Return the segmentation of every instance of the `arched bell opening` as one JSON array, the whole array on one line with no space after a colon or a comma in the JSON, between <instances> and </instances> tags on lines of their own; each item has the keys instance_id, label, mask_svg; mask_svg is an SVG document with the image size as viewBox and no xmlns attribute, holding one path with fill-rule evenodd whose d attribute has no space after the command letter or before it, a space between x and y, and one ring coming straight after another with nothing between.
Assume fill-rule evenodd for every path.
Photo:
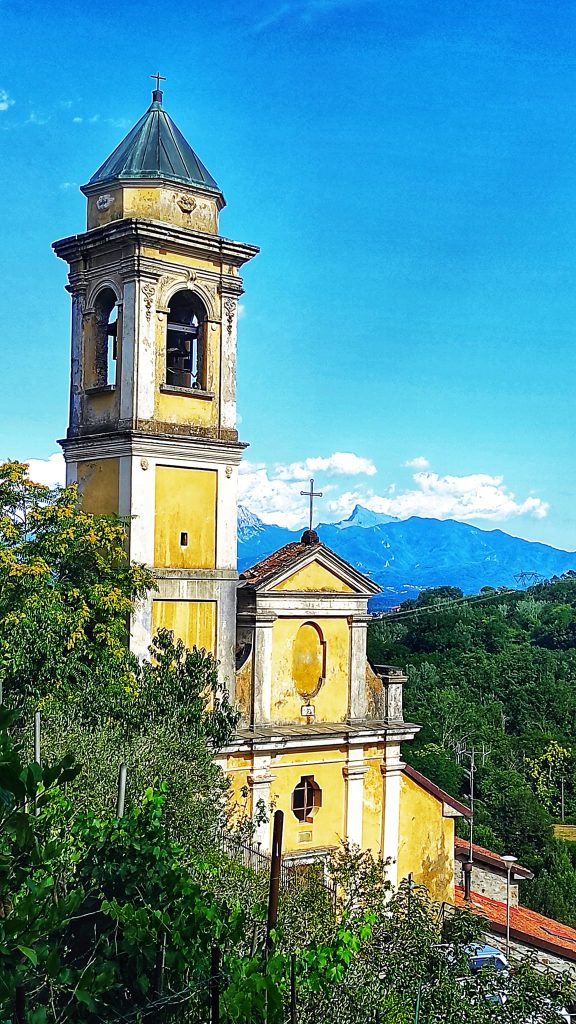
<instances>
[{"instance_id":1,"label":"arched bell opening","mask_svg":"<svg viewBox=\"0 0 576 1024\"><path fill-rule=\"evenodd\" d=\"M199 297L188 289L176 293L170 301L168 309L166 351L166 384L172 387L204 390L206 386L205 371L205 359L207 312Z\"/></svg>"},{"instance_id":2,"label":"arched bell opening","mask_svg":"<svg viewBox=\"0 0 576 1024\"><path fill-rule=\"evenodd\" d=\"M112 288L104 288L97 295L94 303L95 319L94 362L94 381L96 386L115 385L118 353L118 315L117 298Z\"/></svg>"}]
</instances>

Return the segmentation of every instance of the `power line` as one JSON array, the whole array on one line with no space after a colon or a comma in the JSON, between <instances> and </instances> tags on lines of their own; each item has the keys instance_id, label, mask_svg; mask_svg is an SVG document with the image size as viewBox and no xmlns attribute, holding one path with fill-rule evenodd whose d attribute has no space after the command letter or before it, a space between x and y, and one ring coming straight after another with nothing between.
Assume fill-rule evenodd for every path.
<instances>
[{"instance_id":1,"label":"power line","mask_svg":"<svg viewBox=\"0 0 576 1024\"><path fill-rule=\"evenodd\" d=\"M403 618L414 615L423 614L436 613L464 603L471 604L482 603L497 599L501 600L512 595L516 596L525 593L522 591L510 589L505 591L492 594L463 596L462 598L457 598L415 608L393 613L383 613L374 617L379 620L392 621L398 618Z\"/></svg>"},{"instance_id":2,"label":"power line","mask_svg":"<svg viewBox=\"0 0 576 1024\"><path fill-rule=\"evenodd\" d=\"M527 590L518 590L509 588L483 595L465 595L460 598L446 599L434 604L421 606L413 609L391 613L384 612L374 616L374 620L383 621L393 621L415 615L437 613L461 604L473 605L495 600L502 600L513 596L518 597L527 593ZM535 583L536 587L549 585L552 581L541 576ZM567 579L559 576L558 582L576 582L576 579ZM519 573L515 578L540 575L527 573Z\"/></svg>"}]
</instances>

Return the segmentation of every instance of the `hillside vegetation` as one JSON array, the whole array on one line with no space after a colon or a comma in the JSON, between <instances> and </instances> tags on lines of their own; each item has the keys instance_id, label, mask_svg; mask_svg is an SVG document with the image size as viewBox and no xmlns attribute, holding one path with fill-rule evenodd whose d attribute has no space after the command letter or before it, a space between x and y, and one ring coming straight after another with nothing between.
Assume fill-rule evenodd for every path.
<instances>
[{"instance_id":1,"label":"hillside vegetation","mask_svg":"<svg viewBox=\"0 0 576 1024\"><path fill-rule=\"evenodd\" d=\"M475 796L475 841L501 853L512 854L535 872L535 879L522 885L521 902L576 927L576 845L553 839L552 824L560 820L563 782L565 822L576 823L576 576L569 574L521 593L500 594L486 587L477 598L461 600L461 591L448 587L425 591L417 600L402 605L400 614L375 620L369 628L369 655L374 662L403 665L410 675L405 694L405 718L423 725L415 741L404 748L404 758L456 797L469 798L469 751L476 747ZM464 836L468 827L459 821Z\"/></svg>"}]
</instances>

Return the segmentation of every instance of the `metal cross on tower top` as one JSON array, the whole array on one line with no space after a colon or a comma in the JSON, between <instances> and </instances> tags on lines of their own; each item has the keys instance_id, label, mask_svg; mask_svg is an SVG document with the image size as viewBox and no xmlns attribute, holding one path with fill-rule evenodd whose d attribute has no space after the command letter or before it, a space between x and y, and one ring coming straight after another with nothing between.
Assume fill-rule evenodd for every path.
<instances>
[{"instance_id":1,"label":"metal cross on tower top","mask_svg":"<svg viewBox=\"0 0 576 1024\"><path fill-rule=\"evenodd\" d=\"M309 497L309 528L311 532L313 528L313 503L314 497L321 497L323 496L322 492L314 492L314 479L310 478L310 491L301 490L300 495Z\"/></svg>"},{"instance_id":2,"label":"metal cross on tower top","mask_svg":"<svg viewBox=\"0 0 576 1024\"><path fill-rule=\"evenodd\" d=\"M156 90L159 91L160 89L160 81L166 81L165 77L160 75L159 71L158 73L154 74L150 76L151 78L156 80Z\"/></svg>"}]
</instances>

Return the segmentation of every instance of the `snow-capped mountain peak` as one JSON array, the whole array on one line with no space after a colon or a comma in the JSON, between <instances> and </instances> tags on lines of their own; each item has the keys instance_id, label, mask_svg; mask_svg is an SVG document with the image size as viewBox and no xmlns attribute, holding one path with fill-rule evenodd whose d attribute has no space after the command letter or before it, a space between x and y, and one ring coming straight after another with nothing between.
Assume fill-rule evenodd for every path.
<instances>
[{"instance_id":1,"label":"snow-capped mountain peak","mask_svg":"<svg viewBox=\"0 0 576 1024\"><path fill-rule=\"evenodd\" d=\"M264 522L256 515L243 505L238 505L238 515L237 524L239 541L246 541L260 533L264 532L266 529Z\"/></svg>"}]
</instances>

